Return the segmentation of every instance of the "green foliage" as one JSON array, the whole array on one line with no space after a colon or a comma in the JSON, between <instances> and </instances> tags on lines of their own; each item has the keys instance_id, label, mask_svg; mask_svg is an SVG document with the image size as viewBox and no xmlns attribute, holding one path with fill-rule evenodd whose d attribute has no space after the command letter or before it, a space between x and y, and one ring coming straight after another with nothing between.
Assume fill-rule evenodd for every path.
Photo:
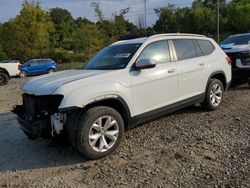
<instances>
[{"instance_id":1,"label":"green foliage","mask_svg":"<svg viewBox=\"0 0 250 188\"><path fill-rule=\"evenodd\" d=\"M195 0L190 8L189 7L181 8L177 8L173 5L169 5L165 8L155 10L159 17L154 26L154 30L159 33L168 32L179 32L194 33L203 34L214 37L216 35L217 17L216 6L217 8L217 0ZM250 0L235 0L227 4L225 0L220 0L220 30L225 36L231 34L236 33L249 32L250 28Z\"/></svg>"},{"instance_id":2,"label":"green foliage","mask_svg":"<svg viewBox=\"0 0 250 188\"><path fill-rule=\"evenodd\" d=\"M24 61L30 58L38 58L43 56L48 53L50 44L50 35L54 30L53 25L46 13L40 6L38 3L29 3L28 1L24 1L22 10L18 16L14 19L3 25L2 34L1 33L2 39L3 47L10 58L14 59L18 59Z\"/></svg>"},{"instance_id":3,"label":"green foliage","mask_svg":"<svg viewBox=\"0 0 250 188\"><path fill-rule=\"evenodd\" d=\"M68 10L60 8L53 8L52 10L51 8L48 14L51 20L54 24L55 30L56 30L53 35L52 39L52 43L54 46L55 47L61 48L62 47L66 47L67 49L68 43L68 39L70 36L73 30L74 20L71 14Z\"/></svg>"},{"instance_id":4,"label":"green foliage","mask_svg":"<svg viewBox=\"0 0 250 188\"><path fill-rule=\"evenodd\" d=\"M102 47L103 47L103 42L102 37L103 39L102 33L98 29L96 25L92 24L85 24L80 26L80 28L74 32L72 36L73 36L72 45L74 53L81 52L83 52L85 58L89 58L94 54Z\"/></svg>"}]
</instances>

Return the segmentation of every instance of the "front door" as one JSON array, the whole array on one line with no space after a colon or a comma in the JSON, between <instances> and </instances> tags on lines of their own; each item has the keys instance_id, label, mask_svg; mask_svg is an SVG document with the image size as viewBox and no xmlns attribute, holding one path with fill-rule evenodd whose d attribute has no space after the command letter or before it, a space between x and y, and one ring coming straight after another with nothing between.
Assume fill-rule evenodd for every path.
<instances>
[{"instance_id":1,"label":"front door","mask_svg":"<svg viewBox=\"0 0 250 188\"><path fill-rule=\"evenodd\" d=\"M157 64L155 68L139 70L134 70L130 71L131 80L132 86L132 92L134 107L134 111L135 115L141 114L147 112L169 105L178 101L178 87L176 66L175 62L170 62L170 56L169 45L167 40L163 40L159 41L153 42L146 46L142 52L137 60L144 59L150 59L155 60Z\"/></svg>"}]
</instances>

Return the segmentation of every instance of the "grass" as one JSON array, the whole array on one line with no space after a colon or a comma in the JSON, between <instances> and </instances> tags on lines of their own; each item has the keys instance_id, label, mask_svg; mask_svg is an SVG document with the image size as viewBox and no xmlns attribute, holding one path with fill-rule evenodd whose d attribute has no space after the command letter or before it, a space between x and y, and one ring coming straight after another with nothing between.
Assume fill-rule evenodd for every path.
<instances>
[{"instance_id":1,"label":"grass","mask_svg":"<svg viewBox=\"0 0 250 188\"><path fill-rule=\"evenodd\" d=\"M62 70L78 69L81 69L83 67L84 63L82 62L69 62L67 63L59 63L58 66L59 64L59 69Z\"/></svg>"}]
</instances>

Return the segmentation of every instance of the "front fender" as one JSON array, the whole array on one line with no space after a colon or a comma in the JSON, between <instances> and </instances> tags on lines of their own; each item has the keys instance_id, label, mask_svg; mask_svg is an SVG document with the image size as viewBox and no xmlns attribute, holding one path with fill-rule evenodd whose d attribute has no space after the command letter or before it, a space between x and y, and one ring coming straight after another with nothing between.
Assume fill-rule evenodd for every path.
<instances>
[{"instance_id":1,"label":"front fender","mask_svg":"<svg viewBox=\"0 0 250 188\"><path fill-rule=\"evenodd\" d=\"M72 90L68 92L64 91L67 90L66 85L63 86L57 89L54 94L60 94L64 95L64 97L59 107L59 109L61 109L73 107L79 107L81 108L93 102L105 99L116 98L120 98L126 103L130 110L134 108L132 108L131 94L131 90L126 86L122 84L118 83L101 83L99 84L95 84L91 86L78 87L78 88L72 91ZM133 114L132 110L130 114Z\"/></svg>"}]
</instances>

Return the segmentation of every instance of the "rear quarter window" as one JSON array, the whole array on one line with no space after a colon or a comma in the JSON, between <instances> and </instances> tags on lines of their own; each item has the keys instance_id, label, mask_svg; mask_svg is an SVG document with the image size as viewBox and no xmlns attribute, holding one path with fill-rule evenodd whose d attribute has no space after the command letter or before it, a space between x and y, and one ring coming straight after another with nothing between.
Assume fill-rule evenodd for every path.
<instances>
[{"instance_id":1,"label":"rear quarter window","mask_svg":"<svg viewBox=\"0 0 250 188\"><path fill-rule=\"evenodd\" d=\"M207 40L197 40L198 43L200 47L203 52L203 54L206 55L204 56L209 55L213 53L215 49L214 45L209 41Z\"/></svg>"}]
</instances>

